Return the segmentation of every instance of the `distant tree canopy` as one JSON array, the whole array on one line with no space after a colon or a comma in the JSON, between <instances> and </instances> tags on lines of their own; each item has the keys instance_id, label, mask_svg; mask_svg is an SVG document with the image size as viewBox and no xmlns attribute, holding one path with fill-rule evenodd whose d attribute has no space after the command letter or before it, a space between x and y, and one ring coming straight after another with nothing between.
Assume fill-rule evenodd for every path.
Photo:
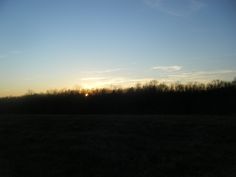
<instances>
[{"instance_id":1,"label":"distant tree canopy","mask_svg":"<svg viewBox=\"0 0 236 177\"><path fill-rule=\"evenodd\" d=\"M26 95L19 97L6 97L0 99L0 113L5 114L235 114L236 112L235 106L236 94L236 81L228 82L217 80L207 84L197 83L182 84L178 83L169 85L155 81L152 81L143 85L138 84L134 87L123 89L119 88L113 89L74 90L63 90L59 91L55 90L39 94L29 91Z\"/></svg>"}]
</instances>

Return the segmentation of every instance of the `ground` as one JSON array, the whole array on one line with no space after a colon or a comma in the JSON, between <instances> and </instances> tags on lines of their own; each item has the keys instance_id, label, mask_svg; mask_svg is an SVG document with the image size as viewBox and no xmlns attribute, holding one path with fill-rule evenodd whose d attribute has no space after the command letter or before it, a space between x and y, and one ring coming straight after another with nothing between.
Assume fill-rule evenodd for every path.
<instances>
[{"instance_id":1,"label":"ground","mask_svg":"<svg viewBox=\"0 0 236 177\"><path fill-rule=\"evenodd\" d=\"M0 176L3 177L150 177L154 176L167 177L236 177L236 120L234 116L201 116L203 115L188 116L140 115L127 115L123 116L113 115L95 115L91 116L79 115L0 115Z\"/></svg>"}]
</instances>

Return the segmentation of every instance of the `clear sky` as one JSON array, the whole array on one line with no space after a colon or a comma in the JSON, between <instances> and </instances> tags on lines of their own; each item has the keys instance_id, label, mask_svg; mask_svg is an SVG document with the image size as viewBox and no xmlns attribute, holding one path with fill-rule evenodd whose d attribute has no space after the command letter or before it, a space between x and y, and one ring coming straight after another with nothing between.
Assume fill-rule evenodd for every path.
<instances>
[{"instance_id":1,"label":"clear sky","mask_svg":"<svg viewBox=\"0 0 236 177\"><path fill-rule=\"evenodd\" d=\"M215 79L232 80L236 75L236 0L231 0L0 0L0 96L25 94L29 89L38 92L54 89L83 87L87 88L113 86L118 85L124 86L138 82L145 82L149 80L156 79L162 82L178 81L182 82L195 81L203 82Z\"/></svg>"}]
</instances>

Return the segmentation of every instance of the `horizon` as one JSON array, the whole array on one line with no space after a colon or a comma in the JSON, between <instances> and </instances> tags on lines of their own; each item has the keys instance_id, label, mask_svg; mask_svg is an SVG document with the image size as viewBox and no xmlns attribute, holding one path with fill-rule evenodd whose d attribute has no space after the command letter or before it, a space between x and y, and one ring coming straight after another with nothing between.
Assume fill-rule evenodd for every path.
<instances>
[{"instance_id":1,"label":"horizon","mask_svg":"<svg viewBox=\"0 0 236 177\"><path fill-rule=\"evenodd\" d=\"M96 95L96 93L101 93L105 92L109 93L116 92L120 92L120 91L124 93L131 91L146 90L146 89L150 88L158 90L163 91L163 88L171 92L174 91L175 92L182 91L177 89L185 88L187 89L183 91L185 92L189 92L192 88L195 92L196 90L201 91L209 91L212 89L223 89L231 87L231 88L235 86L236 82L236 78L235 78L231 81L217 80L214 80L206 82L185 82L185 83L177 81L175 82L160 82L157 80L152 80L144 82L137 82L129 83L129 85L111 85L106 87L100 86L102 87L97 87L87 88L76 86L73 88L57 88L45 90L37 91L29 89L25 93L17 95L12 95L0 96L0 99L11 98L21 98L25 96L44 95L49 95L66 94L77 93L85 96L86 97L93 95Z\"/></svg>"},{"instance_id":2,"label":"horizon","mask_svg":"<svg viewBox=\"0 0 236 177\"><path fill-rule=\"evenodd\" d=\"M236 4L234 0L183 0L176 2L169 0L102 0L98 1L94 0L89 1L83 0L53 0L49 1L45 0L2 0L0 4L0 40L0 97L9 96L16 96L24 94L29 90L40 92L53 89L73 89L78 87L88 89L116 86L124 87L138 83L145 83L152 80L157 80L161 82L179 82L183 83L192 82L207 82L217 79L231 82L236 77L236 20Z\"/></svg>"}]
</instances>

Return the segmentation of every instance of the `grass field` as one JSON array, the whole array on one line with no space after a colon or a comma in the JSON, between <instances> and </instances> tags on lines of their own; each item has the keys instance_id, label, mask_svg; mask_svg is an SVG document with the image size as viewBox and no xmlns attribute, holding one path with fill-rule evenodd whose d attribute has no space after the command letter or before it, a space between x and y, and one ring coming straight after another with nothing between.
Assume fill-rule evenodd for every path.
<instances>
[{"instance_id":1,"label":"grass field","mask_svg":"<svg viewBox=\"0 0 236 177\"><path fill-rule=\"evenodd\" d=\"M107 116L96 115L92 116L74 115L73 116L67 115L62 116L58 115L35 115L7 116L0 115L0 176L3 177L155 177L236 177L236 119L232 116L163 116L160 115L144 116L125 115L127 116L115 116L111 115Z\"/></svg>"}]
</instances>

